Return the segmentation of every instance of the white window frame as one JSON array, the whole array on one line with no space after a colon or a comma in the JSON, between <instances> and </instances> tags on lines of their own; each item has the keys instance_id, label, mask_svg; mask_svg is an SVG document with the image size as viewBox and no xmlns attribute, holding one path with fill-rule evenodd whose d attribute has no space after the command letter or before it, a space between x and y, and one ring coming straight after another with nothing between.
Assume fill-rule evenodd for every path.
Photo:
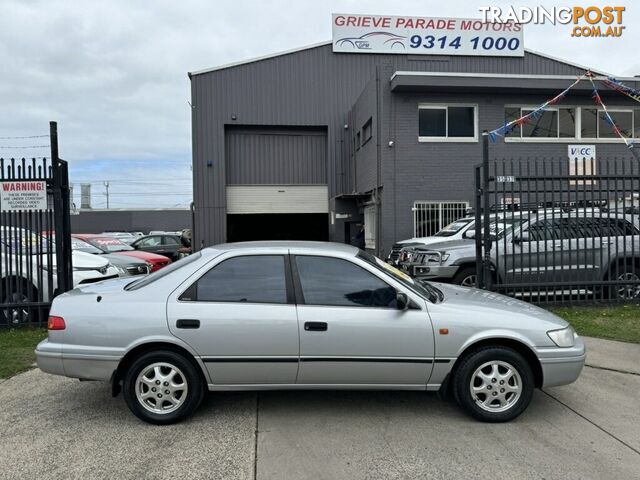
<instances>
[{"instance_id":1,"label":"white window frame","mask_svg":"<svg viewBox=\"0 0 640 480\"><path fill-rule=\"evenodd\" d=\"M581 133L582 125L582 109L597 109L598 115L605 110L595 105L591 106L563 105L544 108L545 110L554 111L561 109L574 109L576 112L576 116L574 137L522 137L522 129L519 137L504 136L505 143L570 143L578 141L582 141L592 143L624 143L624 141L618 137L614 138L600 138L600 125L599 118L596 124L597 132L597 138L591 137L582 137ZM635 132L635 117L634 113L635 107L616 107L607 109L609 113L624 112L632 113L632 132ZM505 104L503 110L503 115L506 108L519 108L522 116L522 110L535 110L538 106L521 105L513 104ZM559 114L558 116L558 136L559 134ZM633 138L640 139L640 137L630 137Z\"/></svg>"},{"instance_id":2,"label":"white window frame","mask_svg":"<svg viewBox=\"0 0 640 480\"><path fill-rule=\"evenodd\" d=\"M438 142L469 143L478 142L478 104L464 103L465 104L455 103L440 104L428 103L418 103L418 126L419 124L419 111L425 109L431 109L435 110L440 109L445 109L445 130L446 134L444 137L440 136L418 136L418 141L425 143ZM448 111L449 107L469 107L474 109L474 137L448 137Z\"/></svg>"}]
</instances>

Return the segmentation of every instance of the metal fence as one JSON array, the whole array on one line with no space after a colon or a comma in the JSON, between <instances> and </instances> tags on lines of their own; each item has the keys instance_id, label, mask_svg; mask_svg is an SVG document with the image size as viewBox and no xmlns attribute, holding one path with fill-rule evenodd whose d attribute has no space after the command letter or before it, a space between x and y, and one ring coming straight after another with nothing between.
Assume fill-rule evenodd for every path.
<instances>
[{"instance_id":1,"label":"metal fence","mask_svg":"<svg viewBox=\"0 0 640 480\"><path fill-rule=\"evenodd\" d=\"M482 225L480 234L476 235L477 286L537 303L640 302L640 163L632 156L612 158L548 158L494 159L476 168L476 225Z\"/></svg>"},{"instance_id":2,"label":"metal fence","mask_svg":"<svg viewBox=\"0 0 640 480\"><path fill-rule=\"evenodd\" d=\"M41 326L46 323L49 308L55 295L73 288L69 215L69 191L67 163L58 157L56 124L52 122L50 135L52 158L26 159L0 158L0 294L0 326L9 327L24 325ZM38 191L42 186L46 194L46 208L35 208L30 205L26 189ZM12 206L7 199L11 191L18 204ZM22 206L18 198L24 188L25 202Z\"/></svg>"},{"instance_id":3,"label":"metal fence","mask_svg":"<svg viewBox=\"0 0 640 480\"><path fill-rule=\"evenodd\" d=\"M425 237L432 236L445 226L466 215L469 205L467 202L458 202L446 201L438 202L416 201L412 209L414 220L414 237Z\"/></svg>"}]
</instances>

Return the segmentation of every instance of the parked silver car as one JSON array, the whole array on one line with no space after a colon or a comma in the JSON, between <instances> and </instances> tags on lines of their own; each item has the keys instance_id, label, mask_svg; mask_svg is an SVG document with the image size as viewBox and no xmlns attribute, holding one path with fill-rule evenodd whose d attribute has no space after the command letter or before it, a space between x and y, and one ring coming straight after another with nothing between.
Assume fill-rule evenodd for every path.
<instances>
[{"instance_id":1,"label":"parked silver car","mask_svg":"<svg viewBox=\"0 0 640 480\"><path fill-rule=\"evenodd\" d=\"M183 419L196 409L206 390L317 389L387 389L440 391L453 396L463 408L479 420L494 422L512 420L528 407L535 387L561 385L575 381L584 365L585 347L568 323L548 311L495 293L446 285L418 282L374 256L348 245L314 242L253 242L215 246L202 250L140 280L120 279L79 288L55 298L49 321L49 338L38 345L36 352L39 367L45 372L88 380L110 381L115 395L122 389L129 408L142 420L163 425Z\"/></svg>"},{"instance_id":2,"label":"parked silver car","mask_svg":"<svg viewBox=\"0 0 640 480\"><path fill-rule=\"evenodd\" d=\"M538 285L552 282L579 283L592 283L596 289L598 282L612 280L631 283L609 288L605 296L614 296L624 299L640 298L640 286L636 285L640 280L640 230L634 225L631 216L589 209L578 211L544 211L525 217L506 217L492 220L490 233L493 243L490 255L494 277L502 284L527 284ZM434 244L414 252L411 263L404 268L411 276L425 280L447 281L464 286L474 286L476 282L476 254L474 241L462 240L454 242ZM474 230L466 235L476 236Z\"/></svg>"}]
</instances>

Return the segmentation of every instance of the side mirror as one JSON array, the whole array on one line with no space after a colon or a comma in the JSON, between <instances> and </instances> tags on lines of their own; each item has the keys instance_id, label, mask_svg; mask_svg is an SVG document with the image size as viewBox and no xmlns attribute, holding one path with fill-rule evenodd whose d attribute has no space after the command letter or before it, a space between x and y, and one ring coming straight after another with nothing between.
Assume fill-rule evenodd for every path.
<instances>
[{"instance_id":1,"label":"side mirror","mask_svg":"<svg viewBox=\"0 0 640 480\"><path fill-rule=\"evenodd\" d=\"M409 307L409 299L407 295L405 293L401 292L397 292L396 301L397 309L400 310L407 310Z\"/></svg>"},{"instance_id":2,"label":"side mirror","mask_svg":"<svg viewBox=\"0 0 640 480\"><path fill-rule=\"evenodd\" d=\"M464 233L464 237L468 239L475 239L476 234L475 230L473 230L471 229Z\"/></svg>"},{"instance_id":3,"label":"side mirror","mask_svg":"<svg viewBox=\"0 0 640 480\"><path fill-rule=\"evenodd\" d=\"M523 232L518 232L514 233L513 241L516 243L529 242L530 240L529 232L527 231L521 231Z\"/></svg>"}]
</instances>

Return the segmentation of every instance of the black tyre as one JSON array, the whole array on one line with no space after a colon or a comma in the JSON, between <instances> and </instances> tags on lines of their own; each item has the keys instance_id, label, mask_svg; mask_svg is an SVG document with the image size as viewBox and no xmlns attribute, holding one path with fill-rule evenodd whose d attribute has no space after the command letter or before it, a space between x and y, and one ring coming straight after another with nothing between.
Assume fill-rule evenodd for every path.
<instances>
[{"instance_id":1,"label":"black tyre","mask_svg":"<svg viewBox=\"0 0 640 480\"><path fill-rule=\"evenodd\" d=\"M453 278L452 283L455 284L468 287L475 287L477 283L477 276L475 267L465 267L460 269Z\"/></svg>"},{"instance_id":2,"label":"black tyre","mask_svg":"<svg viewBox=\"0 0 640 480\"><path fill-rule=\"evenodd\" d=\"M193 414L203 399L205 388L201 376L192 362L180 354L170 351L156 351L144 354L137 358L126 371L123 384L123 391L125 400L130 410L139 418L149 423L163 425L175 423L183 420Z\"/></svg>"},{"instance_id":3,"label":"black tyre","mask_svg":"<svg viewBox=\"0 0 640 480\"><path fill-rule=\"evenodd\" d=\"M534 388L534 378L531 368L525 359L517 352L510 348L497 346L481 348L464 358L456 369L453 379L453 393L458 404L472 416L478 420L486 422L505 422L514 419L526 409L532 399Z\"/></svg>"},{"instance_id":4,"label":"black tyre","mask_svg":"<svg viewBox=\"0 0 640 480\"><path fill-rule=\"evenodd\" d=\"M16 283L10 282L4 282L3 287L3 295L4 293L3 303L8 304L24 304L24 306L17 306L10 308L0 310L0 323L15 326L37 323L42 321L44 317L44 313L39 308L30 306L31 302L38 302L38 292L34 286L23 280L17 280Z\"/></svg>"}]
</instances>

